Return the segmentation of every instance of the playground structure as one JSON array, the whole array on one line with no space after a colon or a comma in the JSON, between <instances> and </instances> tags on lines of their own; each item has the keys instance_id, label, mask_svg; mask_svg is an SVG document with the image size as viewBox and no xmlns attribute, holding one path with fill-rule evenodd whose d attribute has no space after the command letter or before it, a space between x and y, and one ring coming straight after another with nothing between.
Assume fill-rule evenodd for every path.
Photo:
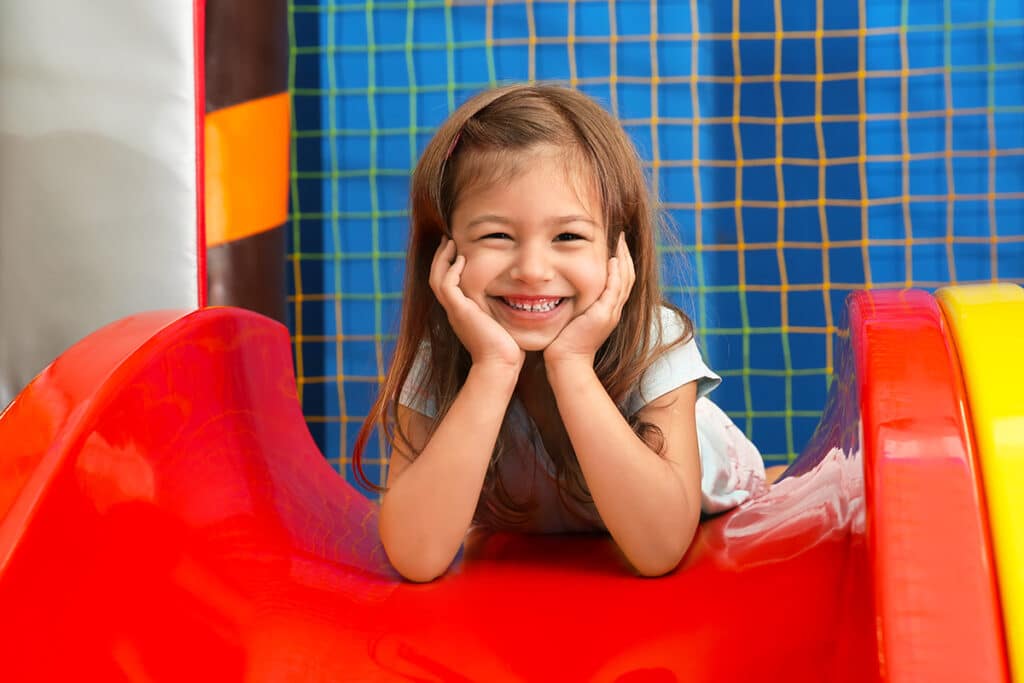
<instances>
[{"instance_id":1,"label":"playground structure","mask_svg":"<svg viewBox=\"0 0 1024 683\"><path fill-rule=\"evenodd\" d=\"M155 277L169 264L180 277L180 301L134 300L118 313L97 315L83 296L80 320L112 323L59 353L89 329L67 333L53 363L0 414L0 602L6 614L0 646L8 678L339 680L415 678L434 680L1007 680L1021 673L1021 519L1011 504L1020 481L1021 399L1008 390L1021 384L1022 290L1011 284L926 291L858 292L849 301L849 320L836 344L830 399L811 440L770 495L704 524L694 548L675 575L656 581L634 580L607 538L525 538L502 534L472 538L452 574L433 586L403 585L388 568L375 534L375 509L323 460L340 458L312 440L302 417L317 376L303 375L302 346L309 336L308 291L292 291L297 356L300 375L294 376L287 332L265 318L234 309L204 309L204 240L203 181L197 177L174 214L182 225L177 249L110 254ZM175 71L197 92L196 42L213 2L136 24L175 29ZM190 145L165 145L182 157L171 166L198 168L203 134L220 121L223 141L242 140L230 105L221 117L195 115L196 96L174 115L197 125L176 129ZM1012 270L1019 238L1003 219L982 244L996 254L988 279ZM274 243L279 202L222 214L262 218L241 233ZM119 277L101 304L165 289ZM1016 195L1002 184L984 199L1001 218L1014 215ZM280 125L282 99L257 97L254 118ZM138 181L138 200L159 198L163 184ZM380 296L375 297L376 351L369 364L380 362ZM988 147L988 159L1016 158L1019 148ZM15 212L3 214L0 229L21 235ZM1 332L31 336L4 314ZM292 266L300 271L310 255L293 245ZM338 291L322 305L338 310L350 301ZM335 320L338 343L360 337ZM857 211L889 206L866 197ZM16 291L4 279L4 310ZM115 216L126 227L163 231ZM962 198L946 197L951 213Z\"/></svg>"},{"instance_id":2,"label":"playground structure","mask_svg":"<svg viewBox=\"0 0 1024 683\"><path fill-rule=\"evenodd\" d=\"M471 539L450 575L429 586L405 583L389 569L376 534L376 507L337 475L312 442L299 409L286 331L265 317L234 308L139 314L102 329L61 355L0 417L0 603L5 607L0 650L10 680L83 678L109 680L577 680L1008 681L1007 654L1014 670L1021 666L1020 542L1023 517L1011 498L1021 476L1021 397L1013 389L1024 376L1018 353L1024 334L1024 291L1013 284L942 291L938 301L921 291L860 293L850 299L849 341L841 349L832 394L814 439L769 494L703 524L683 566L658 581L636 579L608 538L483 535Z\"/></svg>"}]
</instances>

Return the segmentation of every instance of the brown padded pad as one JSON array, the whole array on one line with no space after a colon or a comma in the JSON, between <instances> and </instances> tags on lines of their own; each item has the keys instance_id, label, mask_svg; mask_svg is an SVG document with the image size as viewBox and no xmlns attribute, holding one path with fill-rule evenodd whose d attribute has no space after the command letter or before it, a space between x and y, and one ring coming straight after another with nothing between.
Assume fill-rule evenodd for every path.
<instances>
[{"instance_id":1,"label":"brown padded pad","mask_svg":"<svg viewBox=\"0 0 1024 683\"><path fill-rule=\"evenodd\" d=\"M253 99L282 92L287 89L288 40L287 31L287 0L208 0L206 4L205 34L206 108L207 113Z\"/></svg>"},{"instance_id":2,"label":"brown padded pad","mask_svg":"<svg viewBox=\"0 0 1024 683\"><path fill-rule=\"evenodd\" d=\"M283 225L254 235L207 249L208 304L212 306L221 305L231 305L255 311L286 324L285 283L285 232Z\"/></svg>"}]
</instances>

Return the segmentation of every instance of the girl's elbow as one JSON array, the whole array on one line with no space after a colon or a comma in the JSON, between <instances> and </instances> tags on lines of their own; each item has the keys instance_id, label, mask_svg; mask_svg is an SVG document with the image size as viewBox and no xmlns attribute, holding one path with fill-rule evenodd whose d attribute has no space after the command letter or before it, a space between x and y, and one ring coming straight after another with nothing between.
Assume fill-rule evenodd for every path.
<instances>
[{"instance_id":1,"label":"girl's elbow","mask_svg":"<svg viewBox=\"0 0 1024 683\"><path fill-rule=\"evenodd\" d=\"M378 520L378 530L381 544L392 567L404 578L412 582L423 583L432 581L444 574L455 559L461 544L461 538L445 539L444 534L424 524L414 524L406 517L396 514L396 508L387 504L389 498L385 497Z\"/></svg>"},{"instance_id":2,"label":"girl's elbow","mask_svg":"<svg viewBox=\"0 0 1024 683\"><path fill-rule=\"evenodd\" d=\"M439 553L421 549L396 548L386 542L382 544L391 566L406 580L417 583L428 583L438 578L447 570L451 563L450 559L446 559Z\"/></svg>"},{"instance_id":3,"label":"girl's elbow","mask_svg":"<svg viewBox=\"0 0 1024 683\"><path fill-rule=\"evenodd\" d=\"M454 554L426 542L421 538L410 538L408 534L397 533L387 525L382 525L380 532L381 544L391 565L402 577L411 582L422 583L433 581L446 571L454 558Z\"/></svg>"},{"instance_id":4,"label":"girl's elbow","mask_svg":"<svg viewBox=\"0 0 1024 683\"><path fill-rule=\"evenodd\" d=\"M398 565L392 561L392 565L401 576L406 580L415 583L428 583L433 581L442 575L448 567L442 565L441 567L414 563Z\"/></svg>"},{"instance_id":5,"label":"girl's elbow","mask_svg":"<svg viewBox=\"0 0 1024 683\"><path fill-rule=\"evenodd\" d=\"M638 554L636 558L632 558L632 564L639 575L646 577L658 577L669 573L676 569L683 559L692 543L696 533L698 520L692 524L688 524L682 529L676 529L659 543L654 543L643 552Z\"/></svg>"},{"instance_id":6,"label":"girl's elbow","mask_svg":"<svg viewBox=\"0 0 1024 683\"><path fill-rule=\"evenodd\" d=\"M640 577L647 578L659 578L671 572L677 565L677 564L669 565L661 567L643 568L637 568L637 573Z\"/></svg>"},{"instance_id":7,"label":"girl's elbow","mask_svg":"<svg viewBox=\"0 0 1024 683\"><path fill-rule=\"evenodd\" d=\"M654 578L663 576L673 571L679 564L685 554L685 549L681 552L672 552L659 557L652 557L633 562L634 568L639 575L643 577Z\"/></svg>"}]
</instances>

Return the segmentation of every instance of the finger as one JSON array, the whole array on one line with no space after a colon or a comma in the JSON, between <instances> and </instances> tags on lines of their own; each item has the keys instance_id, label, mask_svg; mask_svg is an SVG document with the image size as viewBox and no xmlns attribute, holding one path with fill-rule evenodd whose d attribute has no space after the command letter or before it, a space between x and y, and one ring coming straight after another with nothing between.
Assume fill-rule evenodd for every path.
<instances>
[{"instance_id":1,"label":"finger","mask_svg":"<svg viewBox=\"0 0 1024 683\"><path fill-rule=\"evenodd\" d=\"M618 257L613 257L609 260L608 267L608 274L605 289L597 300L594 305L605 309L609 312L613 311L617 302L621 285L621 277L619 272Z\"/></svg>"},{"instance_id":2,"label":"finger","mask_svg":"<svg viewBox=\"0 0 1024 683\"><path fill-rule=\"evenodd\" d=\"M627 251L627 256L620 260L619 275L619 287L613 312L614 319L616 323L620 320L622 311L631 294L632 282L630 276L630 265Z\"/></svg>"},{"instance_id":3,"label":"finger","mask_svg":"<svg viewBox=\"0 0 1024 683\"><path fill-rule=\"evenodd\" d=\"M626 286L627 267L622 256L621 241L616 250L617 255L610 260L610 270L606 287L607 301L607 316L613 323L618 321L625 299L628 295L628 290Z\"/></svg>"},{"instance_id":4,"label":"finger","mask_svg":"<svg viewBox=\"0 0 1024 683\"><path fill-rule=\"evenodd\" d=\"M622 287L621 288L619 304L619 312L629 297L635 282L635 268L627 246L624 244L620 270Z\"/></svg>"},{"instance_id":5,"label":"finger","mask_svg":"<svg viewBox=\"0 0 1024 683\"><path fill-rule=\"evenodd\" d=\"M635 265L632 258L626 241L623 234L621 242L621 261L622 289L620 296L619 304L617 308L617 314L621 313L621 311L629 297L636 279Z\"/></svg>"},{"instance_id":6,"label":"finger","mask_svg":"<svg viewBox=\"0 0 1024 683\"><path fill-rule=\"evenodd\" d=\"M442 243L435 252L430 268L428 276L428 282L432 290L436 293L440 278L440 271L439 264L441 260L441 255L444 245L443 238Z\"/></svg>"},{"instance_id":7,"label":"finger","mask_svg":"<svg viewBox=\"0 0 1024 683\"><path fill-rule=\"evenodd\" d=\"M622 244L622 257L624 264L627 268L628 280L631 284L635 279L635 264L632 258L627 241L623 235Z\"/></svg>"},{"instance_id":8,"label":"finger","mask_svg":"<svg viewBox=\"0 0 1024 683\"><path fill-rule=\"evenodd\" d=\"M444 261L444 254L448 247L449 241L447 237L442 237L436 250L432 260L430 272L432 276L438 265Z\"/></svg>"},{"instance_id":9,"label":"finger","mask_svg":"<svg viewBox=\"0 0 1024 683\"><path fill-rule=\"evenodd\" d=\"M454 244L449 238L443 238L441 244L436 252L433 260L431 266L429 278L429 283L436 296L440 298L441 294L440 290L445 276L451 268L451 260L450 253L454 248Z\"/></svg>"},{"instance_id":10,"label":"finger","mask_svg":"<svg viewBox=\"0 0 1024 683\"><path fill-rule=\"evenodd\" d=\"M444 276L442 283L445 288L457 289L460 282L462 273L465 265L465 256L460 254L455 257L454 261Z\"/></svg>"},{"instance_id":11,"label":"finger","mask_svg":"<svg viewBox=\"0 0 1024 683\"><path fill-rule=\"evenodd\" d=\"M614 314L617 320L629 295L628 266L620 261L618 272L619 286L613 308Z\"/></svg>"},{"instance_id":12,"label":"finger","mask_svg":"<svg viewBox=\"0 0 1024 683\"><path fill-rule=\"evenodd\" d=\"M454 243L448 236L442 236L437 249L436 248L434 259L439 260L445 258L446 254ZM450 264L450 257L446 259Z\"/></svg>"},{"instance_id":13,"label":"finger","mask_svg":"<svg viewBox=\"0 0 1024 683\"><path fill-rule=\"evenodd\" d=\"M459 254L442 281L442 288L445 299L445 306L452 314L465 315L475 308L480 308L466 296L460 286L461 278L466 262L465 256Z\"/></svg>"}]
</instances>

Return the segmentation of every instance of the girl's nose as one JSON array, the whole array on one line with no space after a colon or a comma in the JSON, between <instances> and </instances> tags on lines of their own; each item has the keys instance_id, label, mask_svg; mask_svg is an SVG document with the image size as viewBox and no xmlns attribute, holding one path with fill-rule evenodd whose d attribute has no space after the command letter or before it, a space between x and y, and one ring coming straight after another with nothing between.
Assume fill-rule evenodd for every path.
<instances>
[{"instance_id":1,"label":"girl's nose","mask_svg":"<svg viewBox=\"0 0 1024 683\"><path fill-rule=\"evenodd\" d=\"M553 277L553 268L550 257L543 245L522 244L516 251L515 259L510 270L511 278L525 282L541 282L549 280Z\"/></svg>"}]
</instances>

